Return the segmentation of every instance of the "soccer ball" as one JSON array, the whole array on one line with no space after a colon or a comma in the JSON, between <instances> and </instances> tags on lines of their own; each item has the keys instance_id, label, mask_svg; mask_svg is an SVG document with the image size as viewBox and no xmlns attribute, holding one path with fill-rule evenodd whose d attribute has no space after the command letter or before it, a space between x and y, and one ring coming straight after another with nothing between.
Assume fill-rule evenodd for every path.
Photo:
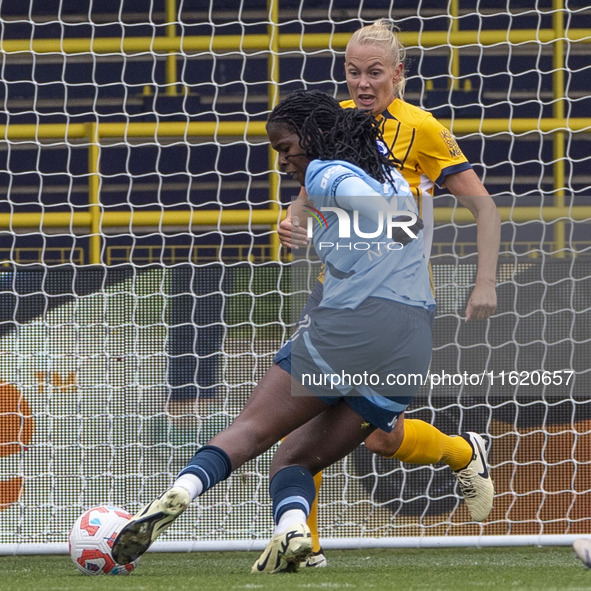
<instances>
[{"instance_id":1,"label":"soccer ball","mask_svg":"<svg viewBox=\"0 0 591 591\"><path fill-rule=\"evenodd\" d=\"M69 535L69 552L73 562L81 572L87 575L100 575L104 574L125 575L130 573L136 566L139 559L127 565L118 565L112 557L111 550L115 539L119 532L132 516L123 509L108 505L101 505L88 510L80 516L74 524Z\"/></svg>"}]
</instances>

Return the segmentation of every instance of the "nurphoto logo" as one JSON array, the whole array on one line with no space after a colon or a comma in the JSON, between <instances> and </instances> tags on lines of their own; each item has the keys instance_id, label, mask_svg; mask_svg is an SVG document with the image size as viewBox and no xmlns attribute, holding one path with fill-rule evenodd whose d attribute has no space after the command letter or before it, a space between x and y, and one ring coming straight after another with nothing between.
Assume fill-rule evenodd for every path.
<instances>
[{"instance_id":1,"label":"nurphoto logo","mask_svg":"<svg viewBox=\"0 0 591 591\"><path fill-rule=\"evenodd\" d=\"M308 217L308 237L312 237L312 230L311 228L313 224L312 218L316 220L320 225L326 228L329 227L326 219L320 210L310 206L307 206L302 209L312 217Z\"/></svg>"},{"instance_id":2,"label":"nurphoto logo","mask_svg":"<svg viewBox=\"0 0 591 591\"><path fill-rule=\"evenodd\" d=\"M410 228L417 223L417 217L414 213L409 211L389 210L385 212L381 211L378 212L378 219L375 231L371 232L365 232L360 229L359 224L359 219L360 215L357 210L353 211L353 222L352 227L349 213L345 210L338 207L321 207L320 210L309 206L302 208L310 215L307 219L307 233L309 238L313 238L314 219L318 222L321 227L326 228L330 227L322 212L332 212L337 215L338 225L338 234L339 238L351 238L351 226L355 236L366 239L380 237L386 230L386 236L392 240L394 228L399 228L407 234L410 239L414 239L418 237Z\"/></svg>"},{"instance_id":3,"label":"nurphoto logo","mask_svg":"<svg viewBox=\"0 0 591 591\"><path fill-rule=\"evenodd\" d=\"M360 227L360 213L355 209L352 213L352 220L349 212L339 207L322 207L318 209L307 206L302 209L308 214L307 221L307 236L311 239L314 233L315 220L322 230L330 228L324 213L329 212L336 214L337 218L339 239L351 238L353 233L353 240L350 244L353 250L369 250L372 246L384 245L387 250L399 250L408 242L418 237L411 228L417 223L417 216L411 211L390 210L377 212L377 220L375 230L371 231L363 231ZM344 248L344 244L337 245L333 242L327 242L319 241L318 249L337 247ZM361 242L360 239L365 240L386 237L390 242ZM407 237L404 242L400 242L400 232L405 233Z\"/></svg>"}]
</instances>

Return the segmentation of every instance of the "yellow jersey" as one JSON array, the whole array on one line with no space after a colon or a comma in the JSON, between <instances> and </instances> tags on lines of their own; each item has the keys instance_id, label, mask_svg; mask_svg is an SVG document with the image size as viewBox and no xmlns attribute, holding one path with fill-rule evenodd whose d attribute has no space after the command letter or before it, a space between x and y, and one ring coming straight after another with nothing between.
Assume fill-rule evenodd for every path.
<instances>
[{"instance_id":1,"label":"yellow jersey","mask_svg":"<svg viewBox=\"0 0 591 591\"><path fill-rule=\"evenodd\" d=\"M407 181L416 198L420 214L425 226L423 230L426 258L430 257L434 228L432 199L423 199L423 197L433 197L434 185L443 186L446 176L472 168L451 133L431 113L397 98L376 118L382 125L382 134L393 157L392 161ZM355 108L354 100L345 100L339 104L344 108Z\"/></svg>"}]
</instances>

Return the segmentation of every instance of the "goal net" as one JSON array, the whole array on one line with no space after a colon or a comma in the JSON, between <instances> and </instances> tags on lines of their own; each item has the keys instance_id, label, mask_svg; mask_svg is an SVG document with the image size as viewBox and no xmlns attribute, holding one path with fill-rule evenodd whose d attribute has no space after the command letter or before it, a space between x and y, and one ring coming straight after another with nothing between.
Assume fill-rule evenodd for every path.
<instances>
[{"instance_id":1,"label":"goal net","mask_svg":"<svg viewBox=\"0 0 591 591\"><path fill-rule=\"evenodd\" d=\"M484 524L472 524L447 466L413 466L373 455L363 446L325 472L319 499L320 536L324 547L566 543L591 529L591 324L590 73L591 11L583 1L538 1L535 9L510 8L507 2L477 3L470 9L428 1L400 2L381 8L370 2L152 2L148 13L143 2L62 2L48 9L37 3L1 3L0 170L3 179L0 206L0 553L64 552L70 527L85 509L106 502L134 512L164 490L197 449L233 421L293 327L292 312L303 296L293 291L293 264L275 235L282 207L300 188L279 176L263 132L270 106L295 88L318 88L344 100L343 59L345 44L352 31L383 16L396 20L409 55L406 100L430 110L450 128L499 207L503 218L497 314L487 321L463 321L476 270L475 223L469 212L443 191L436 194L432 268L438 305L431 379L421 389L407 416L425 419L451 435L476 430L490 442L490 464L497 491L494 510ZM188 509L154 547L161 550L262 548L272 530L267 475L272 451L245 465ZM308 289L314 282L314 267L306 278Z\"/></svg>"}]
</instances>

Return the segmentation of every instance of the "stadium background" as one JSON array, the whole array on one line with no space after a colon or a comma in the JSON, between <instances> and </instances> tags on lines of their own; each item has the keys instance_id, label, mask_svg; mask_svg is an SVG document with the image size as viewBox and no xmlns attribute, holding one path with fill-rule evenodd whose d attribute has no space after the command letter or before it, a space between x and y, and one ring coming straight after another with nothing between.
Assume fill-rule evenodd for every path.
<instances>
[{"instance_id":1,"label":"stadium background","mask_svg":"<svg viewBox=\"0 0 591 591\"><path fill-rule=\"evenodd\" d=\"M304 85L346 97L341 57L349 34L361 25L387 15L396 19L409 52L407 100L428 109L449 125L501 210L503 220L498 314L488 322L464 324L461 315L474 275L475 231L469 215L444 194L437 196L433 267L439 305L433 371L481 373L517 370L576 371L570 386L451 386L421 392L414 412L448 431L480 430L493 438L491 460L499 494L491 519L483 526L469 524L449 473L443 468L407 467L371 456L362 448L328 473L321 497L321 535L336 545L379 539L391 545L416 543L416 536L453 544L465 534L530 540L532 536L574 535L588 531L590 515L589 328L590 262L589 130L591 10L581 1L466 3L386 2L152 2L148 12L143 2L63 2L2 3L2 72L0 86L0 170L4 200L0 201L1 307L0 495L5 518L0 533L2 552L23 547L62 551L69 526L86 506L109 501L133 510L162 490L196 446L232 420L290 329L296 301L289 254L280 251L275 231L282 203L298 190L292 182L279 179L263 133L266 114L279 97ZM179 521L168 536L171 547L252 547L270 533L264 457L248 466Z\"/></svg>"}]
</instances>

